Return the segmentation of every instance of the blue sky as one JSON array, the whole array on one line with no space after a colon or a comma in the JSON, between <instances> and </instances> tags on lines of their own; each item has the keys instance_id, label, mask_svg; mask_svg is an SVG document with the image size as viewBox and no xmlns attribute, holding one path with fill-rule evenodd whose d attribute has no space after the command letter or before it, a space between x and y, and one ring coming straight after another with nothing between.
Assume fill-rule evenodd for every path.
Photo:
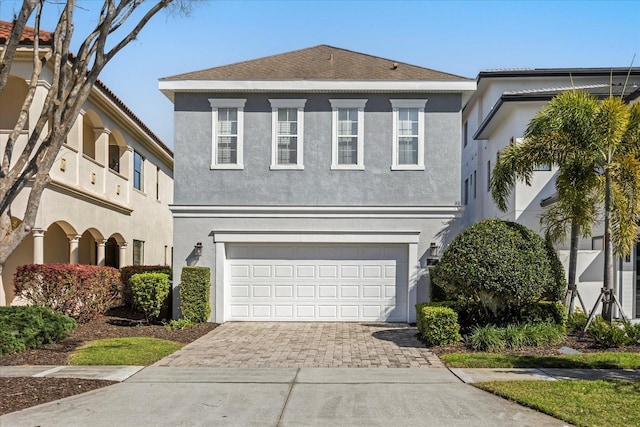
<instances>
[{"instance_id":1,"label":"blue sky","mask_svg":"<svg viewBox=\"0 0 640 427\"><path fill-rule=\"evenodd\" d=\"M155 132L172 148L173 144L172 103L158 91L158 78L323 44L331 45L474 78L481 69L524 67L592 67L629 66L634 54L638 55L633 65L640 66L640 1L292 1L209 1L198 2L190 17L173 16L162 13L153 19L138 38L108 64L100 78ZM95 21L97 1L79 0L80 7L76 12L76 37L86 34ZM0 0L0 19L9 21L21 2L13 0ZM45 13L43 28L54 28L56 6L52 5Z\"/></svg>"}]
</instances>

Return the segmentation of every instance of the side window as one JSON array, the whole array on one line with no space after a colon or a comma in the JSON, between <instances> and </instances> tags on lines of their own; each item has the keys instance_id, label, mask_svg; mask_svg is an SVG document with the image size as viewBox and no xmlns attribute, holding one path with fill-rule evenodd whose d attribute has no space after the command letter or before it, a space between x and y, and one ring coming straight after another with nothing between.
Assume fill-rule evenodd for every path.
<instances>
[{"instance_id":1,"label":"side window","mask_svg":"<svg viewBox=\"0 0 640 427\"><path fill-rule=\"evenodd\" d=\"M419 100L415 99L405 100L391 99L393 115L393 133L392 170L424 170L424 110L427 100L423 99Z\"/></svg>"},{"instance_id":2,"label":"side window","mask_svg":"<svg viewBox=\"0 0 640 427\"><path fill-rule=\"evenodd\" d=\"M304 106L306 103L306 99L270 99L272 110L272 156L271 169L304 169L303 155L304 139Z\"/></svg>"},{"instance_id":3,"label":"side window","mask_svg":"<svg viewBox=\"0 0 640 427\"><path fill-rule=\"evenodd\" d=\"M137 190L144 191L144 158L141 154L134 150L134 160L133 185Z\"/></svg>"},{"instance_id":4,"label":"side window","mask_svg":"<svg viewBox=\"0 0 640 427\"><path fill-rule=\"evenodd\" d=\"M243 136L244 114L244 106L247 99L209 99L212 110L212 160L211 169L243 169Z\"/></svg>"},{"instance_id":5,"label":"side window","mask_svg":"<svg viewBox=\"0 0 640 427\"><path fill-rule=\"evenodd\" d=\"M331 169L351 169L360 170L364 169L364 108L367 100L330 99L332 107L332 160Z\"/></svg>"},{"instance_id":6,"label":"side window","mask_svg":"<svg viewBox=\"0 0 640 427\"><path fill-rule=\"evenodd\" d=\"M133 265L144 265L144 241L137 240L133 240Z\"/></svg>"}]
</instances>

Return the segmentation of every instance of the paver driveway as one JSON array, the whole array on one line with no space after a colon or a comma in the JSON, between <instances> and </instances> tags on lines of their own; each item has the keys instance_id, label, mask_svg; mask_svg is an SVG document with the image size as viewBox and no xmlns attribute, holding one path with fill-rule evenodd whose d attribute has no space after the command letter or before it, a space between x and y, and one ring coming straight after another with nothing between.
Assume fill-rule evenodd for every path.
<instances>
[{"instance_id":1,"label":"paver driveway","mask_svg":"<svg viewBox=\"0 0 640 427\"><path fill-rule=\"evenodd\" d=\"M417 329L406 324L333 322L329 323L267 322L227 322L175 353L157 362L155 366L275 368L316 367L366 367L393 368L444 367L441 361L416 338Z\"/></svg>"}]
</instances>

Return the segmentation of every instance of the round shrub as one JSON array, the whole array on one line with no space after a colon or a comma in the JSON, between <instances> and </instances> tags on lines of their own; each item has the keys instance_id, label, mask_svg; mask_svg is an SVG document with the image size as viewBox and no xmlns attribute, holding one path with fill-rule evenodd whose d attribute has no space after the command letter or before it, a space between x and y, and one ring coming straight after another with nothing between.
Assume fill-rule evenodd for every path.
<instances>
[{"instance_id":1,"label":"round shrub","mask_svg":"<svg viewBox=\"0 0 640 427\"><path fill-rule=\"evenodd\" d=\"M564 286L564 276L560 277L556 251L549 251L545 241L533 231L519 224L495 219L488 219L472 225L454 239L444 253L431 279L449 295L459 297L468 307L472 307L474 323L507 323L519 320L525 312L525 308L545 297L557 298L560 294L557 290Z\"/></svg>"}]
</instances>

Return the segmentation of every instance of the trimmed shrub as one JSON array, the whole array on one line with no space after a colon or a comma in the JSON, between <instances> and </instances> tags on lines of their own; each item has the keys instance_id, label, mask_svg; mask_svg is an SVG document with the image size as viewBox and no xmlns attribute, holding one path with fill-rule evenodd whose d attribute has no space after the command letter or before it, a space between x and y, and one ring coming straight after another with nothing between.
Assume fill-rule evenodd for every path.
<instances>
[{"instance_id":1,"label":"trimmed shrub","mask_svg":"<svg viewBox=\"0 0 640 427\"><path fill-rule=\"evenodd\" d=\"M529 323L551 323L565 327L567 324L568 317L567 319L566 309L562 301L539 301L524 308L522 318L523 321Z\"/></svg>"},{"instance_id":2,"label":"trimmed shrub","mask_svg":"<svg viewBox=\"0 0 640 427\"><path fill-rule=\"evenodd\" d=\"M477 326L472 329L471 334L465 338L466 346L473 350L478 351L498 352L507 349L517 350L529 346L535 347L561 343L565 336L564 327L553 323L545 322L547 323L539 323L511 324L504 327L498 327L493 325L489 325L481 327Z\"/></svg>"},{"instance_id":3,"label":"trimmed shrub","mask_svg":"<svg viewBox=\"0 0 640 427\"><path fill-rule=\"evenodd\" d=\"M489 219L477 223L469 227L455 238L445 251L439 264L435 267L436 273L431 277L436 286L443 288L448 295L457 297L467 306L468 316L467 321L479 324L506 324L521 321L529 306L549 295L559 296L558 289L565 287L564 278L560 281L556 251L549 251L544 240L533 231L519 224L495 219Z\"/></svg>"},{"instance_id":4,"label":"trimmed shrub","mask_svg":"<svg viewBox=\"0 0 640 427\"><path fill-rule=\"evenodd\" d=\"M504 350L506 347L506 340L505 342L503 331L495 326L491 325L481 326L477 326L473 328L470 335L466 337L465 342L468 347L473 350L478 351L498 352Z\"/></svg>"},{"instance_id":5,"label":"trimmed shrub","mask_svg":"<svg viewBox=\"0 0 640 427\"><path fill-rule=\"evenodd\" d=\"M573 314L568 315L567 320L567 330L575 332L582 332L585 326L588 319L587 315L581 311L576 310Z\"/></svg>"},{"instance_id":6,"label":"trimmed shrub","mask_svg":"<svg viewBox=\"0 0 640 427\"><path fill-rule=\"evenodd\" d=\"M66 337L77 325L74 319L53 311L49 308L30 306L10 306L8 307L0 307L0 354L8 354L23 351L30 348L34 348L44 344L56 342Z\"/></svg>"},{"instance_id":7,"label":"trimmed shrub","mask_svg":"<svg viewBox=\"0 0 640 427\"><path fill-rule=\"evenodd\" d=\"M88 265L70 264L33 264L18 267L14 277L14 283L16 294L36 306L46 307L71 317L82 323L87 322L117 304L119 293L120 276L118 270L110 267Z\"/></svg>"},{"instance_id":8,"label":"trimmed shrub","mask_svg":"<svg viewBox=\"0 0 640 427\"><path fill-rule=\"evenodd\" d=\"M183 268L181 273L180 296L182 314L184 318L196 323L206 322L210 315L210 269L206 267L194 267L188 266Z\"/></svg>"},{"instance_id":9,"label":"trimmed shrub","mask_svg":"<svg viewBox=\"0 0 640 427\"><path fill-rule=\"evenodd\" d=\"M170 292L170 286L168 276L163 273L140 273L132 275L129 281L133 298L134 306L142 310L148 322L155 320L159 317L162 307Z\"/></svg>"},{"instance_id":10,"label":"trimmed shrub","mask_svg":"<svg viewBox=\"0 0 640 427\"><path fill-rule=\"evenodd\" d=\"M587 330L587 334L595 339L595 344L600 347L607 348L622 347L630 343L631 339L627 334L624 325L617 322L610 323L606 321L599 315L597 315L590 324Z\"/></svg>"},{"instance_id":11,"label":"trimmed shrub","mask_svg":"<svg viewBox=\"0 0 640 427\"><path fill-rule=\"evenodd\" d=\"M155 265L151 266L147 265L139 265L137 266L127 266L120 269L122 299L125 304L133 308L134 308L133 297L129 281L134 274L153 272L166 274L170 279L172 275L172 269L168 266Z\"/></svg>"},{"instance_id":12,"label":"trimmed shrub","mask_svg":"<svg viewBox=\"0 0 640 427\"><path fill-rule=\"evenodd\" d=\"M419 310L420 315L417 315L417 327L426 344L430 346L439 345L446 345L455 343L461 340L460 329L457 319L457 314L451 308L445 307L435 307L418 304L417 306L421 306Z\"/></svg>"}]
</instances>

